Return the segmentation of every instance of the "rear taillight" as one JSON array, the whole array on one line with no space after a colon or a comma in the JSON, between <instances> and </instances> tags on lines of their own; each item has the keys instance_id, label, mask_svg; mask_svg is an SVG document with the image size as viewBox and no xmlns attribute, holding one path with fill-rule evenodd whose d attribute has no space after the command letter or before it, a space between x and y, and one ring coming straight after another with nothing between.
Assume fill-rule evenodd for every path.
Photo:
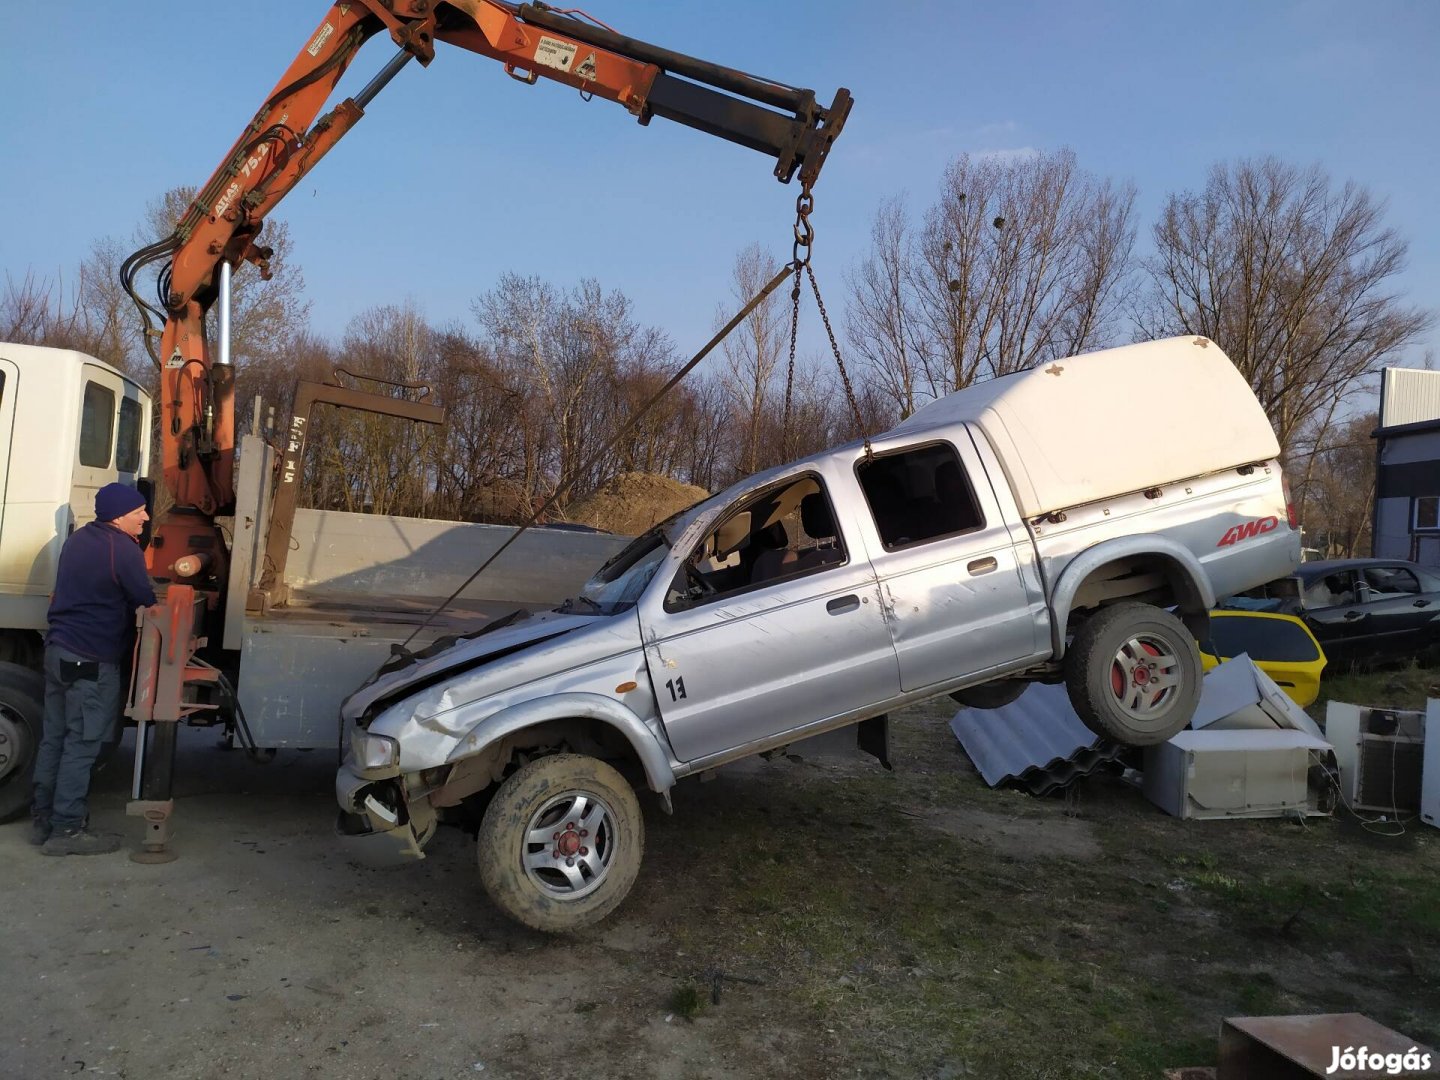
<instances>
[{"instance_id":1,"label":"rear taillight","mask_svg":"<svg viewBox=\"0 0 1440 1080\"><path fill-rule=\"evenodd\" d=\"M1298 516L1292 499L1290 486L1288 478L1282 472L1282 492L1285 503L1288 525L1293 530L1299 528Z\"/></svg>"}]
</instances>

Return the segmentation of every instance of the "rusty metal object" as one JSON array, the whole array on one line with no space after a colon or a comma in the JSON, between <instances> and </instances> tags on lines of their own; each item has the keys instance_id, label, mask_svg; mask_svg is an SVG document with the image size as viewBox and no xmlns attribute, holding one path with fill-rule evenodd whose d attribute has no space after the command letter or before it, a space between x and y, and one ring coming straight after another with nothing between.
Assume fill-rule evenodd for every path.
<instances>
[{"instance_id":1,"label":"rusty metal object","mask_svg":"<svg viewBox=\"0 0 1440 1080\"><path fill-rule=\"evenodd\" d=\"M154 863L171 861L174 856L168 852L169 820L173 806L171 794L177 724L200 713L217 711L218 705L198 700L195 689L219 682L220 672L194 655L207 641L200 633L207 608L207 597L188 585L170 585L162 602L142 611L129 699L124 715L137 722L136 747L131 797L126 814L143 817L147 832L135 861Z\"/></svg>"},{"instance_id":2,"label":"rusty metal object","mask_svg":"<svg viewBox=\"0 0 1440 1080\"><path fill-rule=\"evenodd\" d=\"M141 849L130 854L131 861L143 864L162 864L174 861L178 856L167 847L171 836L170 819L173 809L173 799L152 801L134 800L128 803L126 809L127 816L137 816L144 819L145 831Z\"/></svg>"},{"instance_id":3,"label":"rusty metal object","mask_svg":"<svg viewBox=\"0 0 1440 1080\"><path fill-rule=\"evenodd\" d=\"M1222 1023L1220 1038L1220 1057L1215 1080L1343 1080L1380 1075L1408 1077L1440 1077L1440 1054L1358 1013L1287 1016L1227 1018ZM1363 1049L1373 1063L1374 1056L1428 1056L1425 1069L1402 1068L1394 1073L1387 1069L1335 1067L1338 1057L1348 1051L1352 1054Z\"/></svg>"},{"instance_id":4,"label":"rusty metal object","mask_svg":"<svg viewBox=\"0 0 1440 1080\"><path fill-rule=\"evenodd\" d=\"M283 604L286 598L284 573L290 547L306 440L313 407L317 404L327 404L431 424L443 423L445 415L443 407L350 388L330 383L300 380L297 387L289 433L280 461L279 475L266 537L265 566L260 589L253 591L246 608L256 610ZM346 372L356 378L364 378L413 389L427 388Z\"/></svg>"},{"instance_id":5,"label":"rusty metal object","mask_svg":"<svg viewBox=\"0 0 1440 1080\"><path fill-rule=\"evenodd\" d=\"M226 576L228 569L227 546L220 531L208 516L195 509L176 506L169 509L153 527L150 543L146 550L147 565L151 575L160 584L168 583L175 576L188 577L187 584L208 590L215 587L214 583ZM199 556L205 563L198 577L176 573L175 564Z\"/></svg>"}]
</instances>

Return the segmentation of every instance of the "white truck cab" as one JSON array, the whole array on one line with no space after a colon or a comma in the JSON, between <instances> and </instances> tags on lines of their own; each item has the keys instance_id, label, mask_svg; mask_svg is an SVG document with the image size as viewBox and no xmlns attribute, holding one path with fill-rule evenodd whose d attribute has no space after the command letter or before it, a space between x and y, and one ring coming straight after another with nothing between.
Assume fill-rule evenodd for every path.
<instances>
[{"instance_id":1,"label":"white truck cab","mask_svg":"<svg viewBox=\"0 0 1440 1080\"><path fill-rule=\"evenodd\" d=\"M24 663L38 658L39 635L43 630L60 550L69 532L93 519L95 491L112 481L134 484L148 472L152 398L138 383L106 364L77 351L0 342L0 659Z\"/></svg>"},{"instance_id":2,"label":"white truck cab","mask_svg":"<svg viewBox=\"0 0 1440 1080\"><path fill-rule=\"evenodd\" d=\"M153 399L140 385L117 370L85 354L71 350L0 342L0 822L19 815L29 802L30 777L41 728L43 680L40 674L43 634L61 548L71 531L93 519L95 491L114 480L135 485L148 471Z\"/></svg>"}]
</instances>

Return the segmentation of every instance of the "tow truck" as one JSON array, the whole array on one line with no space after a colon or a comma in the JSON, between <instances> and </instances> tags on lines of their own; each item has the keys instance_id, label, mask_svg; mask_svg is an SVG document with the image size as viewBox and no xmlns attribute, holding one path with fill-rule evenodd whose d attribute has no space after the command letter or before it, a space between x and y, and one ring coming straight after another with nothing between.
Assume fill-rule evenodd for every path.
<instances>
[{"instance_id":1,"label":"tow truck","mask_svg":"<svg viewBox=\"0 0 1440 1080\"><path fill-rule=\"evenodd\" d=\"M159 372L160 479L173 504L156 519L145 554L161 602L140 615L127 717L137 727L130 813L145 821L140 861L168 861L177 729L180 724L214 726L252 752L337 746L339 704L401 644L419 650L431 641L510 611L552 606L620 548L621 537L485 526L379 518L298 508L297 495L309 410L323 403L437 424L441 409L409 396L369 392L331 383L299 382L291 423L275 445L253 433L237 439L234 364L230 350L231 276L247 262L267 277L272 250L264 244L263 225L277 205L361 119L374 98L412 60L428 67L441 45L488 58L521 83L554 82L625 107L642 126L659 116L767 155L779 182L799 181L802 211L852 105L844 87L824 106L812 91L744 73L623 35L574 10L490 0L343 0L332 5L166 238L138 249L122 265L120 278L140 310L147 349ZM7 765L6 783L27 788L40 715L32 680L0 678L0 712L15 728L21 756ZM321 112L365 42L386 36L398 49L358 93ZM438 615L435 605L480 557L508 548L507 561ZM159 265L157 296L142 295L145 269Z\"/></svg>"}]
</instances>

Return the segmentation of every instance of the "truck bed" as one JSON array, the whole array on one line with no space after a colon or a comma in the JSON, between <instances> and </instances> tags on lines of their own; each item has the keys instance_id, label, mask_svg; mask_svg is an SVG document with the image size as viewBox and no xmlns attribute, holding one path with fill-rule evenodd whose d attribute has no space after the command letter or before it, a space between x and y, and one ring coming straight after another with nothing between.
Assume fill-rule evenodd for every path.
<instances>
[{"instance_id":1,"label":"truck bed","mask_svg":"<svg viewBox=\"0 0 1440 1080\"><path fill-rule=\"evenodd\" d=\"M372 675L413 632L443 598L301 592L293 595L290 605L273 609L262 616L246 615L243 626L242 675L237 692L253 736L261 747L315 748L337 745L339 704ZM515 610L546 610L554 604L530 604L471 599L458 601L433 619L407 647L414 652L441 636L468 632Z\"/></svg>"},{"instance_id":2,"label":"truck bed","mask_svg":"<svg viewBox=\"0 0 1440 1080\"><path fill-rule=\"evenodd\" d=\"M250 616L248 622L293 623L317 628L325 626L337 631L352 628L363 628L378 636L389 638L392 629L401 641L414 628L426 623L426 619L445 598L409 595L366 595L293 590L287 606L272 609L262 616ZM461 633L519 609L533 611L548 610L553 604L533 604L461 597L432 617L417 639L427 641L446 634Z\"/></svg>"}]
</instances>

